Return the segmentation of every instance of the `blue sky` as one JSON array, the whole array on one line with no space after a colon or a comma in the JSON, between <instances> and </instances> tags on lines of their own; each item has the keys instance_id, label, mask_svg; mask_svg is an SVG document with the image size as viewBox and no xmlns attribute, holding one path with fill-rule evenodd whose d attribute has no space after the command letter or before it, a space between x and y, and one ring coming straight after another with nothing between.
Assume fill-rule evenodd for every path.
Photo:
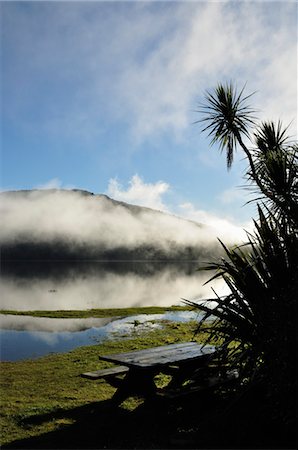
<instances>
[{"instance_id":1,"label":"blue sky","mask_svg":"<svg viewBox=\"0 0 298 450\"><path fill-rule=\"evenodd\" d=\"M286 125L292 122L290 132L296 139L297 113L297 3L292 1L218 2L207 1L89 2L43 2L1 2L2 55L1 74L2 104L2 167L1 190L44 187L81 188L96 193L105 193L117 199L164 210L206 223L246 225L254 211L253 207L242 207L249 198L246 192L240 189L245 166L241 152L237 155L231 171L227 173L224 155L220 155L215 146L210 148L208 138L200 133L200 127L192 124L200 117L195 111L206 89L211 89L220 81L234 80L240 88L247 82L247 93L257 91L252 100L260 119L282 119Z\"/></svg>"}]
</instances>

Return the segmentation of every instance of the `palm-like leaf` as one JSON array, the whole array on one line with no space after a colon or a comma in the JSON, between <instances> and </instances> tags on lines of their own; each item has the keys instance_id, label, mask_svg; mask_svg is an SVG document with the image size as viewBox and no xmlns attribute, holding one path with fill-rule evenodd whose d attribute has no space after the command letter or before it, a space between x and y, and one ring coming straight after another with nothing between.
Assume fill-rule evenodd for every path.
<instances>
[{"instance_id":1,"label":"palm-like leaf","mask_svg":"<svg viewBox=\"0 0 298 450\"><path fill-rule=\"evenodd\" d=\"M204 117L197 122L205 122L206 124L202 131L208 131L208 135L212 137L211 144L218 143L221 151L226 149L227 155L227 165L229 169L232 165L234 152L242 136L249 137L249 129L255 122L254 112L246 103L247 99L253 95L243 96L244 87L238 94L232 83L224 85L220 83L213 92L207 92L205 98L207 103L202 105L199 111L203 113Z\"/></svg>"},{"instance_id":2,"label":"palm-like leaf","mask_svg":"<svg viewBox=\"0 0 298 450\"><path fill-rule=\"evenodd\" d=\"M258 129L254 134L256 145L260 152L264 155L268 152L277 151L282 150L285 146L288 140L287 132L287 128L283 128L281 121L278 121L277 125L275 126L274 122L270 121L271 122L264 122L260 125Z\"/></svg>"},{"instance_id":3,"label":"palm-like leaf","mask_svg":"<svg viewBox=\"0 0 298 450\"><path fill-rule=\"evenodd\" d=\"M281 219L285 215L297 224L298 218L298 167L297 163L298 157L298 149L297 145L287 145L288 138L286 134L287 128L283 129L279 121L276 126L273 122L264 122L254 134L256 145L254 152L254 168L259 180L262 182L263 192L271 194L263 196L270 204L270 209L275 211ZM254 180L255 176L250 169L248 173L249 178Z\"/></svg>"}]
</instances>

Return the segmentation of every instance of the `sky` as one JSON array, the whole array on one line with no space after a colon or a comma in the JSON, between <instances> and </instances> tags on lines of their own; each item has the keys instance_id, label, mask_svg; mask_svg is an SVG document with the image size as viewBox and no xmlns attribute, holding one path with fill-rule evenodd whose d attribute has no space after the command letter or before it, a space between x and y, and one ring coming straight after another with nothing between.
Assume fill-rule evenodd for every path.
<instances>
[{"instance_id":1,"label":"sky","mask_svg":"<svg viewBox=\"0 0 298 450\"><path fill-rule=\"evenodd\" d=\"M106 194L117 200L153 208L208 224L234 224L247 228L256 206L244 204L253 197L243 188L246 163L240 150L237 154L231 170L227 172L225 155L220 153L196 122L201 117L197 111L206 91L215 87L218 82L233 81L240 89L246 84L245 93L256 92L250 100L260 120L283 120L293 138L297 139L297 5L295 1L219 1L133 1L83 1L35 1L1 1L1 191L42 188L80 189Z\"/></svg>"}]
</instances>

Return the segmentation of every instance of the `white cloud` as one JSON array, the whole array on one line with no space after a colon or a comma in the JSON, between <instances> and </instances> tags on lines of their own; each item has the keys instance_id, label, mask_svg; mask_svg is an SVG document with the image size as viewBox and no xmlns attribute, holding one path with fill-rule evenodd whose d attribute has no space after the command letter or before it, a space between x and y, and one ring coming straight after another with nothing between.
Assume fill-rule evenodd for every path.
<instances>
[{"instance_id":1,"label":"white cloud","mask_svg":"<svg viewBox=\"0 0 298 450\"><path fill-rule=\"evenodd\" d=\"M257 91L256 102L263 111L261 116L275 119L281 117L287 122L296 118L297 79L296 30L296 4L289 2L181 2L162 3L154 2L84 2L41 4L31 8L31 14L27 15L13 3L5 6L5 22L8 29L18 29L9 43L11 63L5 72L7 87L19 85L19 89L8 89L6 108L19 122L25 122L26 112L31 106L32 98L44 98L46 91L40 88L49 84L51 94L46 99L36 120L41 128L87 139L97 136L111 120L124 122L136 140L140 141L165 132L180 138L195 118L192 112L202 91L213 86L219 81L232 78L241 86L247 81L248 91ZM36 127L35 119L32 126ZM35 38L42 35L42 39Z\"/></svg>"},{"instance_id":2,"label":"white cloud","mask_svg":"<svg viewBox=\"0 0 298 450\"><path fill-rule=\"evenodd\" d=\"M219 238L225 242L246 241L246 231L252 231L253 227L252 222L249 222L241 224L236 224L234 219L230 217L221 216L213 212L195 208L193 204L188 202L180 205L178 210L181 216L184 218L198 222L206 225L211 228L207 232Z\"/></svg>"},{"instance_id":3,"label":"white cloud","mask_svg":"<svg viewBox=\"0 0 298 450\"><path fill-rule=\"evenodd\" d=\"M195 106L194 98L206 88L214 85L219 81L232 78L241 86L247 81L249 91L259 91L255 100L263 110L262 116L276 119L282 115L285 120L296 118L296 42L294 25L289 26L290 20L290 9L295 14L295 6L271 5L272 11L268 16L268 7L252 2L242 4L202 2L198 3L176 3L171 12L171 20L176 26L174 31L168 29L170 22L158 25L163 27L164 33L156 48L139 65L134 61L127 65L119 77L117 101L124 114L132 118L131 124L135 137L142 139L165 130L179 136L193 120L190 113ZM149 33L145 26L141 40L143 44ZM275 10L280 16L280 20L276 17L272 19Z\"/></svg>"},{"instance_id":4,"label":"white cloud","mask_svg":"<svg viewBox=\"0 0 298 450\"><path fill-rule=\"evenodd\" d=\"M169 211L163 201L162 196L169 191L170 186L166 183L162 181L158 181L157 183L145 183L136 173L129 182L129 187L125 190L119 182L115 178L110 180L108 187L107 194L118 201L122 201L136 205L139 205L163 211Z\"/></svg>"},{"instance_id":5,"label":"white cloud","mask_svg":"<svg viewBox=\"0 0 298 450\"><path fill-rule=\"evenodd\" d=\"M209 241L211 234L213 238L218 237L229 242L236 240L243 240L247 236L244 230L252 230L252 222L240 223L233 218L219 213L215 211L208 211L201 209L197 209L192 203L188 202L178 205L170 206L164 201L163 196L169 191L170 187L167 183L160 181L154 184L144 182L138 175L134 175L129 182L129 187L126 191L116 179L111 179L108 186L107 194L117 200L161 210L208 226L207 233L210 237L204 236ZM231 204L242 199L245 204L245 199L243 195L243 190L229 189L222 193L220 197L223 204Z\"/></svg>"},{"instance_id":6,"label":"white cloud","mask_svg":"<svg viewBox=\"0 0 298 450\"><path fill-rule=\"evenodd\" d=\"M249 200L247 196L247 191L245 192L243 188L238 188L234 187L225 190L218 195L217 197L223 205L228 205L236 203L244 204Z\"/></svg>"}]
</instances>

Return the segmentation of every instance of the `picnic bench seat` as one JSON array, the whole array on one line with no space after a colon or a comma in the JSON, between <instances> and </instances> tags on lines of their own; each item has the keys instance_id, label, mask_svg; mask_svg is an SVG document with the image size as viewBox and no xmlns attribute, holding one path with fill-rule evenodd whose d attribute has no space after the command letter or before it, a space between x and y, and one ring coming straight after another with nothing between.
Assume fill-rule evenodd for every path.
<instances>
[{"instance_id":1,"label":"picnic bench seat","mask_svg":"<svg viewBox=\"0 0 298 450\"><path fill-rule=\"evenodd\" d=\"M128 372L129 368L125 366L115 366L117 367L113 367L105 369L89 372L83 373L80 375L84 378L87 378L93 380L99 379L101 378L106 379L114 377L125 373Z\"/></svg>"}]
</instances>

